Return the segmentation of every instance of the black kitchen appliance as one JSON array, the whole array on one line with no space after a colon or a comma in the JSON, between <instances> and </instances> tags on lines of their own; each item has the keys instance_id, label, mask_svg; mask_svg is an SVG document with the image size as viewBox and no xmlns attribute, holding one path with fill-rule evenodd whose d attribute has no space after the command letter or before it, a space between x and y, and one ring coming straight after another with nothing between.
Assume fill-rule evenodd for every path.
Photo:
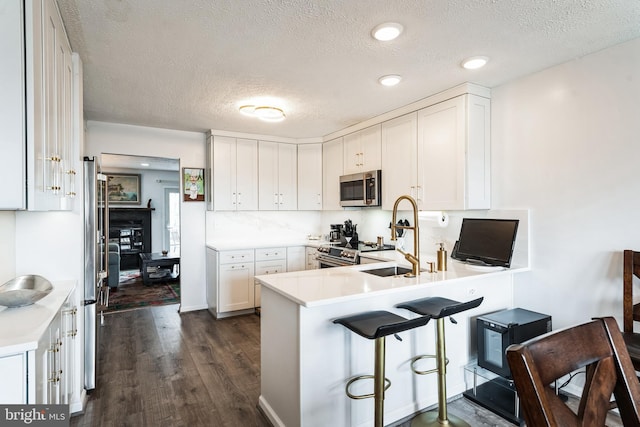
<instances>
[{"instance_id":1,"label":"black kitchen appliance","mask_svg":"<svg viewBox=\"0 0 640 427\"><path fill-rule=\"evenodd\" d=\"M511 378L511 373L506 358L506 349L509 345L520 343L537 336L551 331L551 316L519 308L505 310L482 316L477 318L477 335L478 365L505 378Z\"/></svg>"},{"instance_id":2,"label":"black kitchen appliance","mask_svg":"<svg viewBox=\"0 0 640 427\"><path fill-rule=\"evenodd\" d=\"M343 234L343 224L331 224L330 227L330 231L329 238L330 242L340 242L342 238Z\"/></svg>"}]
</instances>

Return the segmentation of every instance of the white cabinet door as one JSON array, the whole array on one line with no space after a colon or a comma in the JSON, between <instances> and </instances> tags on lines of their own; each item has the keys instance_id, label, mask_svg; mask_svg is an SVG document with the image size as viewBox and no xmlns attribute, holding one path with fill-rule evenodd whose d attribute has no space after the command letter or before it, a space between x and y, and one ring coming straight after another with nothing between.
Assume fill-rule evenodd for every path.
<instances>
[{"instance_id":1,"label":"white cabinet door","mask_svg":"<svg viewBox=\"0 0 640 427\"><path fill-rule=\"evenodd\" d=\"M344 136L344 174L348 174L379 169L381 168L381 128L379 124Z\"/></svg>"},{"instance_id":2,"label":"white cabinet door","mask_svg":"<svg viewBox=\"0 0 640 427\"><path fill-rule=\"evenodd\" d=\"M418 111L418 179L420 190L421 210L445 210L488 209L490 205L490 172L489 168L490 152L489 126L490 122L489 100L475 95L463 95Z\"/></svg>"},{"instance_id":3,"label":"white cabinet door","mask_svg":"<svg viewBox=\"0 0 640 427\"><path fill-rule=\"evenodd\" d=\"M207 209L219 211L256 210L258 201L257 196L258 165L257 150L257 141L219 136L210 136L208 143L207 174L210 180L208 198L209 204Z\"/></svg>"},{"instance_id":4,"label":"white cabinet door","mask_svg":"<svg viewBox=\"0 0 640 427\"><path fill-rule=\"evenodd\" d=\"M0 181L4 183L12 183L12 185L4 185L2 195L0 199L0 209L26 209L26 186L19 184L26 182L26 170L25 163L26 157L25 108L25 64L23 55L25 50L22 6L23 2L19 0L4 0L0 13L0 70L0 127L0 137L3 153L0 157Z\"/></svg>"},{"instance_id":5,"label":"white cabinet door","mask_svg":"<svg viewBox=\"0 0 640 427\"><path fill-rule=\"evenodd\" d=\"M323 143L323 210L340 210L344 209L340 205L340 194L339 179L343 172L343 137Z\"/></svg>"},{"instance_id":6,"label":"white cabinet door","mask_svg":"<svg viewBox=\"0 0 640 427\"><path fill-rule=\"evenodd\" d=\"M27 404L27 353L21 353L17 354L0 357L0 378L3 378L0 382L0 402L3 404Z\"/></svg>"},{"instance_id":7,"label":"white cabinet door","mask_svg":"<svg viewBox=\"0 0 640 427\"><path fill-rule=\"evenodd\" d=\"M304 246L299 246L295 247L287 247L287 271L304 271L306 268L306 254Z\"/></svg>"},{"instance_id":8,"label":"white cabinet door","mask_svg":"<svg viewBox=\"0 0 640 427\"><path fill-rule=\"evenodd\" d=\"M297 149L295 145L291 144L285 144L263 141L259 141L259 158L258 163L259 177L258 181L259 191L259 201L258 205L260 210L293 210L297 209Z\"/></svg>"},{"instance_id":9,"label":"white cabinet door","mask_svg":"<svg viewBox=\"0 0 640 427\"><path fill-rule=\"evenodd\" d=\"M298 146L298 210L322 210L322 144L302 144Z\"/></svg>"},{"instance_id":10,"label":"white cabinet door","mask_svg":"<svg viewBox=\"0 0 640 427\"><path fill-rule=\"evenodd\" d=\"M73 144L74 138L67 139L67 135L71 130L72 116L71 101L73 86L73 73L70 47L56 3L52 1L26 2L27 62L27 193L28 197L27 206L29 210L58 210L71 209L72 205L65 198L65 180L69 178L65 173L69 169L64 169L76 160L63 158L71 152L65 144Z\"/></svg>"},{"instance_id":11,"label":"white cabinet door","mask_svg":"<svg viewBox=\"0 0 640 427\"><path fill-rule=\"evenodd\" d=\"M258 145L256 140L242 139L236 139L236 184L237 210L243 211L258 210Z\"/></svg>"},{"instance_id":12,"label":"white cabinet door","mask_svg":"<svg viewBox=\"0 0 640 427\"><path fill-rule=\"evenodd\" d=\"M69 296L63 305L61 311L61 338L62 342L61 349L62 368L61 383L60 387L61 391L61 404L71 404L78 400L81 387L77 374L78 366L78 362L76 356L76 348L79 344L78 329L78 311L76 301L75 290Z\"/></svg>"},{"instance_id":13,"label":"white cabinet door","mask_svg":"<svg viewBox=\"0 0 640 427\"><path fill-rule=\"evenodd\" d=\"M319 265L317 259L318 253L317 248L313 247L306 247L306 265L305 269L307 270L318 269Z\"/></svg>"},{"instance_id":14,"label":"white cabinet door","mask_svg":"<svg viewBox=\"0 0 640 427\"><path fill-rule=\"evenodd\" d=\"M258 205L260 210L278 210L279 204L278 179L278 144L273 142L259 141L258 146L258 178L259 196Z\"/></svg>"},{"instance_id":15,"label":"white cabinet door","mask_svg":"<svg viewBox=\"0 0 640 427\"><path fill-rule=\"evenodd\" d=\"M61 349L62 344L61 333L61 316L59 312L54 318L38 343L38 347L36 353L36 370L35 374L36 378L36 404L61 404L61 377L64 373L63 368Z\"/></svg>"},{"instance_id":16,"label":"white cabinet door","mask_svg":"<svg viewBox=\"0 0 640 427\"><path fill-rule=\"evenodd\" d=\"M209 187L211 192L213 204L212 209L223 211L229 211L236 210L236 143L235 138L212 136L210 142L208 155L212 166L212 175L213 183Z\"/></svg>"},{"instance_id":17,"label":"white cabinet door","mask_svg":"<svg viewBox=\"0 0 640 427\"><path fill-rule=\"evenodd\" d=\"M254 263L252 261L245 263L229 264L221 265L219 275L219 307L218 311L223 313L238 310L249 309L254 307Z\"/></svg>"},{"instance_id":18,"label":"white cabinet door","mask_svg":"<svg viewBox=\"0 0 640 427\"><path fill-rule=\"evenodd\" d=\"M297 146L294 144L278 144L278 189L279 201L278 210L297 210L298 201L297 198Z\"/></svg>"},{"instance_id":19,"label":"white cabinet door","mask_svg":"<svg viewBox=\"0 0 640 427\"><path fill-rule=\"evenodd\" d=\"M381 129L382 139L382 210L392 210L395 202L400 195L408 195L418 198L417 183L417 161L415 153L417 153L417 113L413 112L406 115L384 122Z\"/></svg>"}]
</instances>

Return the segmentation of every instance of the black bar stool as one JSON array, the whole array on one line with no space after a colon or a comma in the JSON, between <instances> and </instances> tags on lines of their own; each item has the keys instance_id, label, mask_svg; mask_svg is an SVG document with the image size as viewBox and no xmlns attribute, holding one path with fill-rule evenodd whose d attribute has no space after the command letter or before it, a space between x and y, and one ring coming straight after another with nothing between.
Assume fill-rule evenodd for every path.
<instances>
[{"instance_id":1,"label":"black bar stool","mask_svg":"<svg viewBox=\"0 0 640 427\"><path fill-rule=\"evenodd\" d=\"M437 372L438 376L438 411L429 411L418 415L412 419L411 426L438 426L447 425L468 427L468 423L456 416L448 416L447 411L446 388L446 365L449 361L446 357L444 318L479 306L483 302L483 297L464 303L441 297L431 297L422 299L405 302L397 305L398 308L403 308L423 316L427 316L437 320L436 349L436 370L420 371L414 368L415 362L424 358L433 358L435 355L422 355L414 357L411 365L414 372L421 375ZM458 323L450 317L452 323Z\"/></svg>"},{"instance_id":2,"label":"black bar stool","mask_svg":"<svg viewBox=\"0 0 640 427\"><path fill-rule=\"evenodd\" d=\"M386 311L370 311L335 319L333 323L340 324L361 336L368 339L375 339L374 375L363 375L353 378L346 383L346 394L353 399L374 398L374 427L383 427L384 401L384 392L390 387L391 383L385 376L385 340L386 336L422 326L429 322L430 316L424 316L412 319L408 319ZM374 390L373 394L357 395L352 394L349 389L351 384L361 379L374 379Z\"/></svg>"}]
</instances>

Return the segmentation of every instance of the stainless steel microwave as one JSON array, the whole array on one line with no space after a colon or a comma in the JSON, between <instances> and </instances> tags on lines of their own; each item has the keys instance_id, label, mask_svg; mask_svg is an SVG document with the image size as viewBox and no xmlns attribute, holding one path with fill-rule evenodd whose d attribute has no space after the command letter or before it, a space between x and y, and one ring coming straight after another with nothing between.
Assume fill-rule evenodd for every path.
<instances>
[{"instance_id":1,"label":"stainless steel microwave","mask_svg":"<svg viewBox=\"0 0 640 427\"><path fill-rule=\"evenodd\" d=\"M381 170L375 170L366 172L340 176L340 204L344 207L356 207L381 206Z\"/></svg>"}]
</instances>

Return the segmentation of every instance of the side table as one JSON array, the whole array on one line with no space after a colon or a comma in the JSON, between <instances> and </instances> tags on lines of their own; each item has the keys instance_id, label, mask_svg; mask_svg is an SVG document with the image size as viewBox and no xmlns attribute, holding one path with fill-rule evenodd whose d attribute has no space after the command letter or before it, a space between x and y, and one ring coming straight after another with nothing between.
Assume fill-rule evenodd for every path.
<instances>
[{"instance_id":1,"label":"side table","mask_svg":"<svg viewBox=\"0 0 640 427\"><path fill-rule=\"evenodd\" d=\"M161 253L140 253L141 265L141 271L144 285L147 285L159 281L173 280L179 278L179 269L180 257L179 253L170 253L164 255Z\"/></svg>"},{"instance_id":2,"label":"side table","mask_svg":"<svg viewBox=\"0 0 640 427\"><path fill-rule=\"evenodd\" d=\"M524 426L524 421L520 416L520 406L518 396L513 381L497 375L490 371L478 366L476 362L465 366L465 380L468 387L471 383L471 388L463 392L463 396L502 417L514 424L520 426Z\"/></svg>"}]
</instances>

